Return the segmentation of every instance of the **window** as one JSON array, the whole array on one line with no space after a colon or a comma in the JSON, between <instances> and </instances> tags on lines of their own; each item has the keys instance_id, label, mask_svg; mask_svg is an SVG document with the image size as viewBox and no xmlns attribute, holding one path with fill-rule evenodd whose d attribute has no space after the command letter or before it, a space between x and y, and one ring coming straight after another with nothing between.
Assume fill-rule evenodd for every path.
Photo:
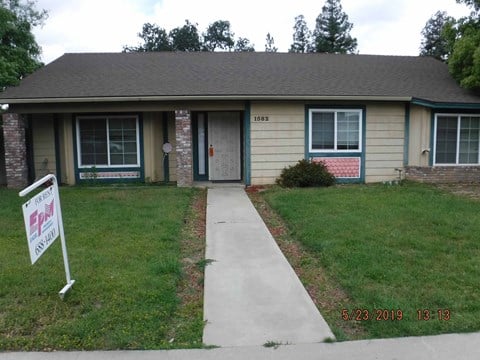
<instances>
[{"instance_id":1,"label":"window","mask_svg":"<svg viewBox=\"0 0 480 360\"><path fill-rule=\"evenodd\" d=\"M480 115L437 115L435 119L435 141L434 164L441 164L454 165L465 164L480 164L480 158L479 153L480 145Z\"/></svg>"},{"instance_id":2,"label":"window","mask_svg":"<svg viewBox=\"0 0 480 360\"><path fill-rule=\"evenodd\" d=\"M118 167L139 166L139 145L138 116L90 116L88 117L77 117L77 124L78 162L80 167L89 167L93 166L102 167Z\"/></svg>"},{"instance_id":3,"label":"window","mask_svg":"<svg viewBox=\"0 0 480 360\"><path fill-rule=\"evenodd\" d=\"M362 119L361 110L343 110L311 109L309 115L310 135L309 133L310 152L327 152L336 151L340 152L361 151L361 127Z\"/></svg>"}]
</instances>

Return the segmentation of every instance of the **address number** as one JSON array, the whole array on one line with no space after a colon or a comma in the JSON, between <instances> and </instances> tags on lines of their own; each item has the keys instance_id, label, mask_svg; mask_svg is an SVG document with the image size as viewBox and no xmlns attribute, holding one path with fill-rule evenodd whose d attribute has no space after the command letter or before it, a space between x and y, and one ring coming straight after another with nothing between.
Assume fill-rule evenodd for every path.
<instances>
[{"instance_id":1,"label":"address number","mask_svg":"<svg viewBox=\"0 0 480 360\"><path fill-rule=\"evenodd\" d=\"M269 117L267 116L254 116L254 122L267 122L269 121Z\"/></svg>"}]
</instances>

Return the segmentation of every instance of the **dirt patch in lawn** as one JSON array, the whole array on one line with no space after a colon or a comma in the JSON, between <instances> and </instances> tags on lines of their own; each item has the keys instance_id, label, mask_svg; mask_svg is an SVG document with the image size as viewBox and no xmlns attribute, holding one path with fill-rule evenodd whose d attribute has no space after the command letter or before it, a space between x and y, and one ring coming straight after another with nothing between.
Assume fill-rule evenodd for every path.
<instances>
[{"instance_id":1,"label":"dirt patch in lawn","mask_svg":"<svg viewBox=\"0 0 480 360\"><path fill-rule=\"evenodd\" d=\"M202 347L203 321L203 300L204 268L202 264L205 252L206 214L206 190L199 190L195 197L190 210L187 215L181 240L182 266L182 279L178 285L178 290L177 295L179 300L178 315L178 321L173 328L169 335L173 347L193 347ZM191 334L191 339L186 339L178 338L177 333L182 333ZM198 339L192 341L193 337Z\"/></svg>"},{"instance_id":2,"label":"dirt patch in lawn","mask_svg":"<svg viewBox=\"0 0 480 360\"><path fill-rule=\"evenodd\" d=\"M480 200L480 183L469 183L471 184L463 183L458 183L454 184L440 184L436 185L439 189L461 196L470 198L476 200Z\"/></svg>"},{"instance_id":3,"label":"dirt patch in lawn","mask_svg":"<svg viewBox=\"0 0 480 360\"><path fill-rule=\"evenodd\" d=\"M359 322L349 321L344 321L341 316L342 305L351 303L346 293L339 287L337 283L326 274L318 258L313 256L306 251L298 241L293 240L287 227L279 215L274 212L260 193L265 189L258 186L247 188L247 192L252 202L263 219L272 235L305 287L310 296L324 317L332 328L338 340L352 340L366 338L366 332Z\"/></svg>"}]
</instances>

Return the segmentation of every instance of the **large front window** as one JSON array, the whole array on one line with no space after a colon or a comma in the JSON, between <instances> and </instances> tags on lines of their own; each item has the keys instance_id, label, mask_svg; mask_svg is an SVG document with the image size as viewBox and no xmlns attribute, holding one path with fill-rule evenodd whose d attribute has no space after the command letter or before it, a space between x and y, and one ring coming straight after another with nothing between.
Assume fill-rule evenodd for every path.
<instances>
[{"instance_id":1,"label":"large front window","mask_svg":"<svg viewBox=\"0 0 480 360\"><path fill-rule=\"evenodd\" d=\"M435 153L434 163L440 165L480 164L480 158L479 153L480 145L480 115L437 115L435 121Z\"/></svg>"},{"instance_id":2,"label":"large front window","mask_svg":"<svg viewBox=\"0 0 480 360\"><path fill-rule=\"evenodd\" d=\"M311 109L309 113L310 131L309 138L310 148L310 152L342 152L361 151L361 127L362 121L361 114L361 110Z\"/></svg>"},{"instance_id":3,"label":"large front window","mask_svg":"<svg viewBox=\"0 0 480 360\"><path fill-rule=\"evenodd\" d=\"M120 167L139 166L139 145L138 116L79 116L77 121L78 162L80 167Z\"/></svg>"}]
</instances>

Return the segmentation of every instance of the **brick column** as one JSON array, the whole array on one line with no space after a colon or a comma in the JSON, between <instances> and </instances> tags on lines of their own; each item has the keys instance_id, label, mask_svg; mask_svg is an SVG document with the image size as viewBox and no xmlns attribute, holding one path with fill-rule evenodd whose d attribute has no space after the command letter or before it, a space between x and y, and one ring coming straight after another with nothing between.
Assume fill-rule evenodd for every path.
<instances>
[{"instance_id":1,"label":"brick column","mask_svg":"<svg viewBox=\"0 0 480 360\"><path fill-rule=\"evenodd\" d=\"M188 187L193 185L193 162L192 139L192 127L190 110L176 110L175 113L176 137L176 160L177 182L177 186L182 187Z\"/></svg>"},{"instance_id":2,"label":"brick column","mask_svg":"<svg viewBox=\"0 0 480 360\"><path fill-rule=\"evenodd\" d=\"M7 186L9 188L19 189L28 186L28 170L26 144L24 121L19 114L12 113L8 113L3 115L3 129L5 146L5 162Z\"/></svg>"}]
</instances>

